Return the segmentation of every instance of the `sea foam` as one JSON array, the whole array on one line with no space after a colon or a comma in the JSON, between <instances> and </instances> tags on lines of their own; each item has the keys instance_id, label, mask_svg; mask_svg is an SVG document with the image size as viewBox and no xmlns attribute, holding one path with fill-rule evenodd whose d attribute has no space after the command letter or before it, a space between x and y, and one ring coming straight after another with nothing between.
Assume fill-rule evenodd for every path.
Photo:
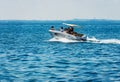
<instances>
[{"instance_id":1,"label":"sea foam","mask_svg":"<svg viewBox=\"0 0 120 82\"><path fill-rule=\"evenodd\" d=\"M111 44L120 44L120 40L118 39L98 39L94 37L90 38L88 36L87 41L89 42L98 43Z\"/></svg>"},{"instance_id":2,"label":"sea foam","mask_svg":"<svg viewBox=\"0 0 120 82\"><path fill-rule=\"evenodd\" d=\"M87 37L87 41L84 42L99 43L110 44L120 44L120 40L118 39L98 39L94 37L89 38L91 37ZM72 40L65 38L53 38L48 41L53 42L61 42L65 43L78 42L83 42L83 41Z\"/></svg>"}]
</instances>

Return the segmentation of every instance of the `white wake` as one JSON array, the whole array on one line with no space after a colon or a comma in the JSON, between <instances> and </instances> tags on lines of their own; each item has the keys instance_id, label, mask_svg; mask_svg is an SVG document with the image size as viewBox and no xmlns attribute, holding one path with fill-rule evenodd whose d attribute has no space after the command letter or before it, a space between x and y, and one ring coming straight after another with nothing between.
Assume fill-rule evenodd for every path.
<instances>
[{"instance_id":1,"label":"white wake","mask_svg":"<svg viewBox=\"0 0 120 82\"><path fill-rule=\"evenodd\" d=\"M95 37L89 38L88 36L87 41L89 42L98 43L111 44L120 44L120 40L118 39L96 39Z\"/></svg>"},{"instance_id":2,"label":"white wake","mask_svg":"<svg viewBox=\"0 0 120 82\"><path fill-rule=\"evenodd\" d=\"M94 43L98 43L111 44L120 44L120 40L118 39L97 39L94 37L89 38L91 37L87 37L87 41L82 41L72 40L65 38L53 38L48 41L55 42L61 42L65 43L78 42L87 42Z\"/></svg>"},{"instance_id":3,"label":"white wake","mask_svg":"<svg viewBox=\"0 0 120 82\"><path fill-rule=\"evenodd\" d=\"M59 42L68 43L75 42L79 42L81 41L67 39L68 38L53 38L48 41L55 42Z\"/></svg>"}]
</instances>

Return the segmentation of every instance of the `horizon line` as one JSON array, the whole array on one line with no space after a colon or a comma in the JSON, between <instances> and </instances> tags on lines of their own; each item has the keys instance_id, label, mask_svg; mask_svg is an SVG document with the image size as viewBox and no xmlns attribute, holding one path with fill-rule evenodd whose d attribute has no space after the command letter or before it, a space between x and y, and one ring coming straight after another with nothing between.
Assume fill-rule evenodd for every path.
<instances>
[{"instance_id":1,"label":"horizon line","mask_svg":"<svg viewBox=\"0 0 120 82\"><path fill-rule=\"evenodd\" d=\"M78 21L91 20L102 20L115 21L120 21L120 19L105 19L97 18L93 18L83 19L85 18L81 19L73 18L75 19L0 19L0 21L9 21L9 20L13 21L11 20L16 21Z\"/></svg>"}]
</instances>

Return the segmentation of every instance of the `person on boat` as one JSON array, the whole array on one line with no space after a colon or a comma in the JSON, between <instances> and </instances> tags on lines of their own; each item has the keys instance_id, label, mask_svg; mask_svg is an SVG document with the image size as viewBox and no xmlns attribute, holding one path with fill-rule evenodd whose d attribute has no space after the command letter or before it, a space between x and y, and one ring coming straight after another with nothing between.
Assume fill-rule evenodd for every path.
<instances>
[{"instance_id":1,"label":"person on boat","mask_svg":"<svg viewBox=\"0 0 120 82\"><path fill-rule=\"evenodd\" d=\"M68 28L65 28L64 31L65 32L69 34L71 34L71 30L69 26Z\"/></svg>"},{"instance_id":2,"label":"person on boat","mask_svg":"<svg viewBox=\"0 0 120 82\"><path fill-rule=\"evenodd\" d=\"M64 32L66 32L67 34L68 29L66 28L65 27Z\"/></svg>"},{"instance_id":3,"label":"person on boat","mask_svg":"<svg viewBox=\"0 0 120 82\"><path fill-rule=\"evenodd\" d=\"M63 32L63 27L62 28L61 26L60 31Z\"/></svg>"},{"instance_id":4,"label":"person on boat","mask_svg":"<svg viewBox=\"0 0 120 82\"><path fill-rule=\"evenodd\" d=\"M73 34L74 31L73 27L69 26L71 27L68 27L68 34Z\"/></svg>"},{"instance_id":5,"label":"person on boat","mask_svg":"<svg viewBox=\"0 0 120 82\"><path fill-rule=\"evenodd\" d=\"M74 29L71 25L70 30L72 32L74 32Z\"/></svg>"},{"instance_id":6,"label":"person on boat","mask_svg":"<svg viewBox=\"0 0 120 82\"><path fill-rule=\"evenodd\" d=\"M55 30L53 25L52 27L51 25L51 29L49 30Z\"/></svg>"},{"instance_id":7,"label":"person on boat","mask_svg":"<svg viewBox=\"0 0 120 82\"><path fill-rule=\"evenodd\" d=\"M70 27L67 28L67 33L70 34L71 30L70 31Z\"/></svg>"}]
</instances>

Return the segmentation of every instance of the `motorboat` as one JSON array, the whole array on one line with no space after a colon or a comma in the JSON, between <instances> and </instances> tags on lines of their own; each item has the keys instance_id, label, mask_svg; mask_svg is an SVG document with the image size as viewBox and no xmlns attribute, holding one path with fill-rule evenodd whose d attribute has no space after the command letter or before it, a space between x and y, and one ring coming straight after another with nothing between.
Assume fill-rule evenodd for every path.
<instances>
[{"instance_id":1,"label":"motorboat","mask_svg":"<svg viewBox=\"0 0 120 82\"><path fill-rule=\"evenodd\" d=\"M71 40L84 41L88 40L87 39L87 36L83 34L79 34L75 35L70 34L64 31L53 30L49 30L50 33L52 37L56 38L54 39L65 38Z\"/></svg>"},{"instance_id":2,"label":"motorboat","mask_svg":"<svg viewBox=\"0 0 120 82\"><path fill-rule=\"evenodd\" d=\"M63 24L68 26L70 28L68 29L65 28L64 31L62 26L62 32L61 30L59 31L54 29L54 27L53 25L49 31L53 38L54 37L55 39L64 38L71 40L83 41L87 41L87 36L86 35L75 32L74 31L75 26L76 27L80 28L78 27L82 27L81 26L74 24L63 23ZM66 30L65 31L65 29L66 29ZM69 31L70 31L70 32L69 33Z\"/></svg>"}]
</instances>

